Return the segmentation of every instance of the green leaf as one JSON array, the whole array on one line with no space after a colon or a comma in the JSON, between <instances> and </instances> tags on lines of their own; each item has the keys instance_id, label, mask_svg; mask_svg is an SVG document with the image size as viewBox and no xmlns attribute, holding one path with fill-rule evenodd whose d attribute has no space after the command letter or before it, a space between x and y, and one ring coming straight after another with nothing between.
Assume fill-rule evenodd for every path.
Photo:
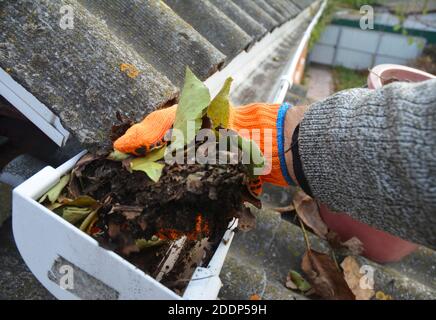
<instances>
[{"instance_id":1,"label":"green leaf","mask_svg":"<svg viewBox=\"0 0 436 320\"><path fill-rule=\"evenodd\" d=\"M61 214L64 219L72 224L75 224L83 220L92 212L92 208L85 208L69 206L64 206L61 211L62 212Z\"/></svg>"},{"instance_id":2,"label":"green leaf","mask_svg":"<svg viewBox=\"0 0 436 320\"><path fill-rule=\"evenodd\" d=\"M229 96L231 84L233 80L230 76L226 80L221 90L213 100L208 108L207 113L208 117L212 120L214 129L215 128L221 125L223 128L227 128L229 124L230 105Z\"/></svg>"},{"instance_id":3,"label":"green leaf","mask_svg":"<svg viewBox=\"0 0 436 320\"><path fill-rule=\"evenodd\" d=\"M130 157L130 155L128 154L123 153L117 150L115 150L109 154L107 158L107 159L115 161L122 161Z\"/></svg>"},{"instance_id":4,"label":"green leaf","mask_svg":"<svg viewBox=\"0 0 436 320\"><path fill-rule=\"evenodd\" d=\"M160 239L156 236L154 236L149 240L141 239L137 239L135 242L136 246L141 250L151 247L163 244L166 241L164 241Z\"/></svg>"},{"instance_id":5,"label":"green leaf","mask_svg":"<svg viewBox=\"0 0 436 320\"><path fill-rule=\"evenodd\" d=\"M98 209L94 210L84 219L84 220L81 224L79 228L81 230L85 232L88 228L93 219L97 216L98 210Z\"/></svg>"},{"instance_id":6,"label":"green leaf","mask_svg":"<svg viewBox=\"0 0 436 320\"><path fill-rule=\"evenodd\" d=\"M264 167L265 164L265 160L261 151L258 145L253 140L245 138L241 136L238 136L238 145L241 150L242 150L243 154L249 154L249 164L245 163L243 164L248 165L249 169L249 173L253 176L257 176L254 172L255 167L256 168L260 168ZM245 159L244 156L243 159Z\"/></svg>"},{"instance_id":7,"label":"green leaf","mask_svg":"<svg viewBox=\"0 0 436 320\"><path fill-rule=\"evenodd\" d=\"M162 173L163 167L164 169L164 164L159 163L155 162L163 158L165 153L166 147L161 148L151 152L144 157L136 158L131 161L131 169L135 171L142 171L146 173L149 177L149 178L155 182L159 180Z\"/></svg>"},{"instance_id":8,"label":"green leaf","mask_svg":"<svg viewBox=\"0 0 436 320\"><path fill-rule=\"evenodd\" d=\"M192 72L188 67L186 73L184 86L181 93L180 99L176 113L173 129L179 130L183 133L185 138L183 142L181 139L176 139L172 141L172 150L176 150L191 142L201 127L202 122L202 118L205 114L210 101L210 94L208 89ZM188 132L188 121L194 121L194 132ZM173 140L175 138L174 134L172 138Z\"/></svg>"},{"instance_id":9,"label":"green leaf","mask_svg":"<svg viewBox=\"0 0 436 320\"><path fill-rule=\"evenodd\" d=\"M61 193L70 180L70 175L68 174L61 178L59 182L46 193L40 198L39 203L41 203L48 199L52 205L58 199Z\"/></svg>"},{"instance_id":10,"label":"green leaf","mask_svg":"<svg viewBox=\"0 0 436 320\"><path fill-rule=\"evenodd\" d=\"M297 272L292 270L289 273L289 275L292 281L297 287L300 291L305 292L311 289L311 285Z\"/></svg>"}]
</instances>

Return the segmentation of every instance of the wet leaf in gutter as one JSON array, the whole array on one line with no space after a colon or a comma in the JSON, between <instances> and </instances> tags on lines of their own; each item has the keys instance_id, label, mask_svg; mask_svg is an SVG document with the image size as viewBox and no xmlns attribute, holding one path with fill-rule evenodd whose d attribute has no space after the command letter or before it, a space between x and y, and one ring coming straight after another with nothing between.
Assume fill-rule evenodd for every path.
<instances>
[{"instance_id":1,"label":"wet leaf in gutter","mask_svg":"<svg viewBox=\"0 0 436 320\"><path fill-rule=\"evenodd\" d=\"M71 206L83 208L89 207L90 208L94 208L99 205L98 201L89 196L81 196L73 200L67 199L63 200L61 203L66 206Z\"/></svg>"},{"instance_id":2,"label":"wet leaf in gutter","mask_svg":"<svg viewBox=\"0 0 436 320\"><path fill-rule=\"evenodd\" d=\"M156 236L154 236L149 240L141 239L137 239L135 242L136 246L141 250L163 244L166 241L164 241L160 239Z\"/></svg>"},{"instance_id":3,"label":"wet leaf in gutter","mask_svg":"<svg viewBox=\"0 0 436 320\"><path fill-rule=\"evenodd\" d=\"M315 199L312 198L302 191L300 190L294 195L293 202L297 214L306 226L310 227L319 237L325 239L328 232L328 228L322 219L319 213L319 209Z\"/></svg>"},{"instance_id":4,"label":"wet leaf in gutter","mask_svg":"<svg viewBox=\"0 0 436 320\"><path fill-rule=\"evenodd\" d=\"M65 187L68 183L70 179L70 175L68 174L61 178L59 182L46 193L40 198L39 203L43 202L48 198L51 204L54 204L59 197Z\"/></svg>"},{"instance_id":5,"label":"wet leaf in gutter","mask_svg":"<svg viewBox=\"0 0 436 320\"><path fill-rule=\"evenodd\" d=\"M98 217L98 209L95 209L84 219L79 228L83 231L86 232L88 231L89 227L94 220Z\"/></svg>"},{"instance_id":6,"label":"wet leaf in gutter","mask_svg":"<svg viewBox=\"0 0 436 320\"><path fill-rule=\"evenodd\" d=\"M80 222L86 218L92 211L92 209L90 208L77 207L69 206L65 206L60 209L60 213L61 215L64 219L72 224L75 224Z\"/></svg>"}]
</instances>

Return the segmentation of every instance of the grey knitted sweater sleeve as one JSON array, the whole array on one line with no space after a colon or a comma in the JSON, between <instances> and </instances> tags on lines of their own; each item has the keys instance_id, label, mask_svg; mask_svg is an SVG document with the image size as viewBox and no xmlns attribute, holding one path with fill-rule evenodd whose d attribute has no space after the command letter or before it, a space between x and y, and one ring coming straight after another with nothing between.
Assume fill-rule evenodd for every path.
<instances>
[{"instance_id":1,"label":"grey knitted sweater sleeve","mask_svg":"<svg viewBox=\"0 0 436 320\"><path fill-rule=\"evenodd\" d=\"M418 83L392 83L379 90L359 89L345 90L312 105L306 113L300 125L299 142L299 150L304 173L314 196L334 211L345 212L363 222L408 240L434 248L436 247L436 79Z\"/></svg>"}]
</instances>

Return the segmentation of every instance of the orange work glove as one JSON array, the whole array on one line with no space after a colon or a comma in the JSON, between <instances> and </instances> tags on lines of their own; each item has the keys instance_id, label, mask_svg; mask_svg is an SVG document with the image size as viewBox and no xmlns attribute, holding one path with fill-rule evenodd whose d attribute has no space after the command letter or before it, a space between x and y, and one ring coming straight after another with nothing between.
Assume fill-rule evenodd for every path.
<instances>
[{"instance_id":1,"label":"orange work glove","mask_svg":"<svg viewBox=\"0 0 436 320\"><path fill-rule=\"evenodd\" d=\"M263 182L269 182L276 185L285 186L293 183L288 174L284 158L283 147L283 132L284 118L289 105L285 103L282 105L276 104L255 103L230 109L229 128L238 131L241 129L248 129L249 133L252 129L260 130L260 141L255 141L259 146L264 155L264 129L271 129L272 133L272 148L270 157L271 165L271 170L268 174L260 176L258 180L251 183L250 188L253 193L260 194ZM163 139L166 132L172 127L175 118L177 105L171 107L155 111L150 114L141 122L132 126L125 134L114 142L114 148L119 151L125 153L142 154L164 143ZM283 156L280 160L280 152Z\"/></svg>"}]
</instances>

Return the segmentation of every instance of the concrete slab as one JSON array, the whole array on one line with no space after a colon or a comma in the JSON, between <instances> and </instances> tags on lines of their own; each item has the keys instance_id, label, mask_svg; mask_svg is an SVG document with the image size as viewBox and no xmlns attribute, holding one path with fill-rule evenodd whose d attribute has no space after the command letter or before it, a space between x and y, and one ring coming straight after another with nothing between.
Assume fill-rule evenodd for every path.
<instances>
[{"instance_id":1,"label":"concrete slab","mask_svg":"<svg viewBox=\"0 0 436 320\"><path fill-rule=\"evenodd\" d=\"M321 100L333 94L334 90L333 79L331 69L327 67L316 65L312 65L308 68L307 75L308 89L307 94L307 98L312 100L317 101Z\"/></svg>"}]
</instances>

